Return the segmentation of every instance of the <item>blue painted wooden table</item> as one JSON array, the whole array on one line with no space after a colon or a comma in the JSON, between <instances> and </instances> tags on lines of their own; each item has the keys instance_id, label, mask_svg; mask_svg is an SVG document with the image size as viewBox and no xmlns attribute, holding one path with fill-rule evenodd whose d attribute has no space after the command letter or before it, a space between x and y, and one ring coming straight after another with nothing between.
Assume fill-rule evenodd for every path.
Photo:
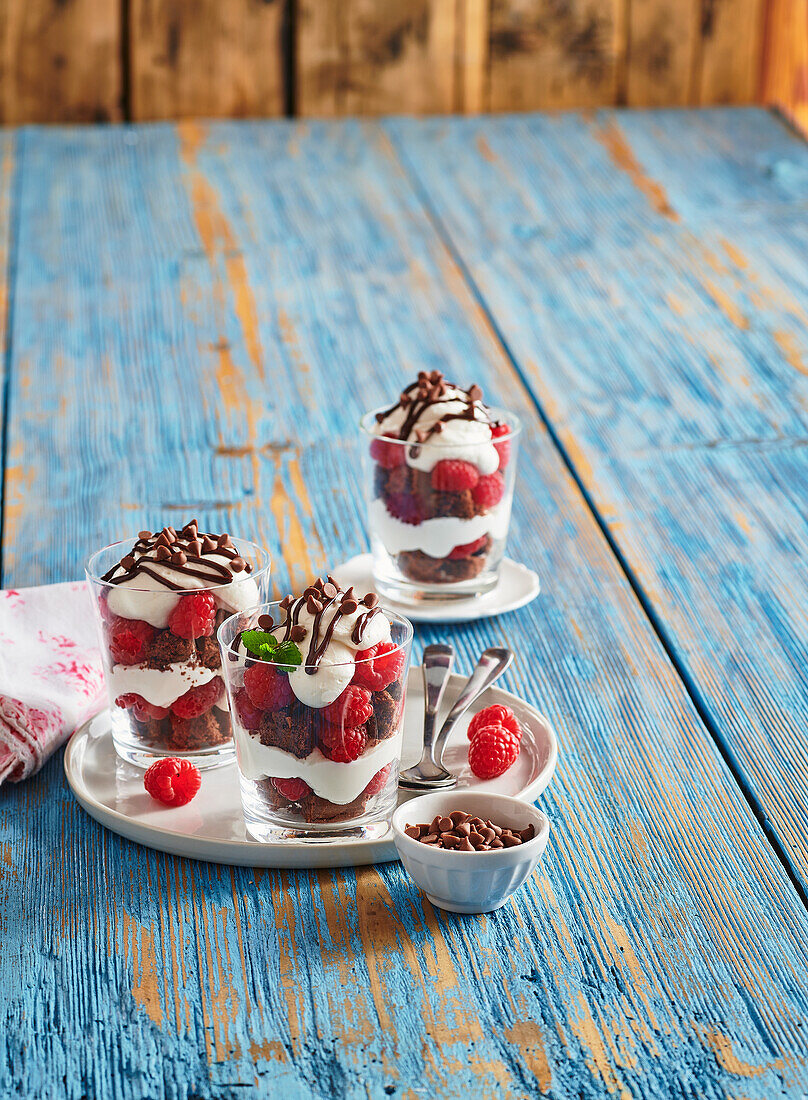
<instances>
[{"instance_id":1,"label":"blue painted wooden table","mask_svg":"<svg viewBox=\"0 0 808 1100\"><path fill-rule=\"evenodd\" d=\"M808 147L773 115L750 109L330 124L285 122L16 131L0 136L0 268L3 273L3 584L19 586L76 577L89 550L126 532L190 517L258 539L272 551L278 592L365 547L356 420L425 366L483 386L490 401L516 409L527 425L510 553L538 568L545 586L538 602L508 617L451 629L464 665L487 643L507 640L520 654L508 686L540 705L558 728L561 756L555 782L540 802L554 823L544 864L506 908L486 918L461 918L433 910L396 864L334 872L270 872L193 863L149 852L102 830L72 802L57 757L31 782L0 790L0 1095L76 1098L389 1097L804 1097L808 1092L807 703L808 631ZM446 635L432 626L418 631L418 645Z\"/></svg>"}]
</instances>

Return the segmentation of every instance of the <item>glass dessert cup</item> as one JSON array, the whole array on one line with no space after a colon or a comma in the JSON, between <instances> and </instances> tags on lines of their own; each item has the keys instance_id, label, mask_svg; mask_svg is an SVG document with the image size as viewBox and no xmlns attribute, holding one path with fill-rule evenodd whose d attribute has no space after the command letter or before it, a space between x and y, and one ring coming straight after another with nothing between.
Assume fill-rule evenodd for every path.
<instances>
[{"instance_id":1,"label":"glass dessert cup","mask_svg":"<svg viewBox=\"0 0 808 1100\"><path fill-rule=\"evenodd\" d=\"M516 414L491 408L492 420L508 426L509 431L486 442L446 445L436 441L419 442L377 435L379 409L367 413L361 420L364 473L375 586L382 595L397 603L414 604L427 600L467 599L488 592L497 584L509 527L521 424ZM472 486L446 486L434 472L440 463L460 461L478 481Z\"/></svg>"},{"instance_id":2,"label":"glass dessert cup","mask_svg":"<svg viewBox=\"0 0 808 1100\"><path fill-rule=\"evenodd\" d=\"M85 572L94 605L111 716L113 742L120 758L143 769L163 756L189 759L201 769L219 766L233 760L234 744L221 667L221 655L215 636L216 629L239 606L246 607L269 594L270 557L257 545L241 538L235 542L239 555L252 566L227 583L174 590L159 586L118 585L103 578L122 561L137 540L133 538L105 546L88 560ZM173 619L171 614L185 596L206 596L209 615L190 614Z\"/></svg>"},{"instance_id":3,"label":"glass dessert cup","mask_svg":"<svg viewBox=\"0 0 808 1100\"><path fill-rule=\"evenodd\" d=\"M356 686L358 680L370 684L364 673L371 661L322 662L317 666L301 664L291 675L304 678L306 704L299 700L288 683L288 669L256 660L238 643L242 631L255 628L260 617L271 616L277 623L284 610L278 601L228 618L218 630L235 741L246 830L258 841L268 843L288 838L316 842L339 837L377 838L387 833L390 817L397 804L398 776L402 745L405 693L413 629L408 619L384 609L394 647L387 655L395 666L395 677L380 690L364 689L365 711L361 712L361 753L354 759L340 759L338 747L346 718L338 713L347 689ZM245 687L245 673L254 665L279 670L279 687L270 703L257 708Z\"/></svg>"}]
</instances>

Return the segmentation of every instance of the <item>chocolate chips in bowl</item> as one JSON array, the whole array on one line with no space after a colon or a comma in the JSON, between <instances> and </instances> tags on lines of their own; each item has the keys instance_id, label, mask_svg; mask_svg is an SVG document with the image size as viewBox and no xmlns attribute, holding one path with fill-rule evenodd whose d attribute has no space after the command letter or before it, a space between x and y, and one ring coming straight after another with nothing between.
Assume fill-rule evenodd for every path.
<instances>
[{"instance_id":1,"label":"chocolate chips in bowl","mask_svg":"<svg viewBox=\"0 0 808 1100\"><path fill-rule=\"evenodd\" d=\"M439 848L470 852L490 851L514 847L533 839L537 832L533 823L520 830L500 826L492 822L459 810L454 810L445 815L437 815L430 824L406 824L405 834L421 843Z\"/></svg>"}]
</instances>

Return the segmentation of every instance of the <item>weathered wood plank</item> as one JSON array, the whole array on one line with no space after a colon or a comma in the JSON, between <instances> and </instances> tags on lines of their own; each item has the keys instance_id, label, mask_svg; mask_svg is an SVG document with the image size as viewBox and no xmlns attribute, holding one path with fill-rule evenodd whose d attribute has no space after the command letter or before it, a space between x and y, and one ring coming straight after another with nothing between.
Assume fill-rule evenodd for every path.
<instances>
[{"instance_id":1,"label":"weathered wood plank","mask_svg":"<svg viewBox=\"0 0 808 1100\"><path fill-rule=\"evenodd\" d=\"M560 5L550 0L492 0L490 20L490 109L494 111L518 111L554 108L597 106L616 102L620 70L625 54L625 6L617 0L576 0Z\"/></svg>"},{"instance_id":2,"label":"weathered wood plank","mask_svg":"<svg viewBox=\"0 0 808 1100\"><path fill-rule=\"evenodd\" d=\"M359 114L450 112L455 108L457 14L455 0L409 0L391 5L384 0L299 0L297 10L296 99L297 113L302 116L327 116Z\"/></svg>"},{"instance_id":3,"label":"weathered wood plank","mask_svg":"<svg viewBox=\"0 0 808 1100\"><path fill-rule=\"evenodd\" d=\"M761 97L764 102L776 104L791 117L804 133L808 135L808 0L768 0L763 56L761 87Z\"/></svg>"},{"instance_id":4,"label":"weathered wood plank","mask_svg":"<svg viewBox=\"0 0 808 1100\"><path fill-rule=\"evenodd\" d=\"M121 4L116 0L4 0L0 7L0 122L7 125L36 122L82 122L118 120L122 117L123 77L121 59Z\"/></svg>"},{"instance_id":5,"label":"weathered wood plank","mask_svg":"<svg viewBox=\"0 0 808 1100\"><path fill-rule=\"evenodd\" d=\"M286 112L285 87L289 45L284 28L292 0L226 0L131 0L129 7L129 97L131 117L136 120L215 117L280 116Z\"/></svg>"},{"instance_id":6,"label":"weathered wood plank","mask_svg":"<svg viewBox=\"0 0 808 1100\"><path fill-rule=\"evenodd\" d=\"M672 649L802 882L808 885L808 791L803 748L808 709L804 672L808 627L804 614L808 577L805 570L808 415L808 335L805 206L808 148L764 111L600 115L594 121L527 119L396 130L447 234L462 258L573 465L670 639Z\"/></svg>"},{"instance_id":7,"label":"weathered wood plank","mask_svg":"<svg viewBox=\"0 0 808 1100\"><path fill-rule=\"evenodd\" d=\"M453 629L462 665L493 639L509 640L521 655L509 684L547 710L559 732L563 752L554 789L542 800L555 824L546 863L516 901L491 918L467 920L435 913L395 865L347 873L255 873L172 860L119 840L88 821L67 794L57 761L29 785L4 791L0 814L2 893L0 1089L110 1097L230 1097L252 1084L258 1094L374 1096L423 1088L432 1095L603 1095L800 1096L806 1087L806 913L737 790L455 262L436 235L382 130L374 126L277 123L28 134L20 215L20 269L15 293L11 436L20 495L6 525L9 582L20 584L77 575L83 555L103 539L188 512L257 537L272 550L279 587L361 548L365 538L359 491L357 416L425 364L480 383L527 422L512 552L537 566L547 585L541 601L508 618ZM530 239L525 222L515 263Z\"/></svg>"},{"instance_id":8,"label":"weathered wood plank","mask_svg":"<svg viewBox=\"0 0 808 1100\"><path fill-rule=\"evenodd\" d=\"M764 44L764 18L767 0L733 0L732 4L710 2L702 5L700 23L698 79L694 101L703 104L748 104L758 100Z\"/></svg>"},{"instance_id":9,"label":"weathered wood plank","mask_svg":"<svg viewBox=\"0 0 808 1100\"><path fill-rule=\"evenodd\" d=\"M628 44L626 60L626 103L630 106L645 107L687 105L693 96L694 74L698 59L701 5L697 0L686 0L673 4L660 0L631 0L628 10Z\"/></svg>"}]
</instances>

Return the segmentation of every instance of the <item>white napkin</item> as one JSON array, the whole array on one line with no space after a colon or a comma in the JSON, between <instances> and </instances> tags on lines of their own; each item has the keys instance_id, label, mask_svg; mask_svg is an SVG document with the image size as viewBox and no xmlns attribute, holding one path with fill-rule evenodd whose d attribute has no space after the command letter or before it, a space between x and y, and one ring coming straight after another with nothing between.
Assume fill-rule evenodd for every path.
<instances>
[{"instance_id":1,"label":"white napkin","mask_svg":"<svg viewBox=\"0 0 808 1100\"><path fill-rule=\"evenodd\" d=\"M0 592L0 781L18 781L34 773L76 728L99 711L106 701L103 673L90 594L84 581Z\"/></svg>"}]
</instances>

